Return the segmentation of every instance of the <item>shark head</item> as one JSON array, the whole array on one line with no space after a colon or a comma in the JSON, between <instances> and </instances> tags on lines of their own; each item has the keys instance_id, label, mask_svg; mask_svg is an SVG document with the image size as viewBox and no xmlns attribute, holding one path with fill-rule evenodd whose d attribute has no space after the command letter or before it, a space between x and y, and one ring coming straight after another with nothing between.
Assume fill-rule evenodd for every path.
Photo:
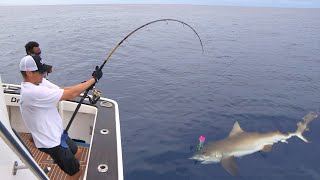
<instances>
[{"instance_id":1,"label":"shark head","mask_svg":"<svg viewBox=\"0 0 320 180\"><path fill-rule=\"evenodd\" d=\"M217 151L205 152L207 151L201 151L197 153L193 156L194 157L189 158L197 161L199 161L202 163L200 164L205 164L216 163L220 162L222 158L222 153Z\"/></svg>"},{"instance_id":2,"label":"shark head","mask_svg":"<svg viewBox=\"0 0 320 180\"><path fill-rule=\"evenodd\" d=\"M223 157L224 156L229 155L224 152L220 151L223 149L225 149L226 148L221 148L222 143L218 144L212 143L214 144L209 144L207 145L193 156L194 157L188 158L194 160L201 161L202 164L217 163L221 161ZM229 136L229 137L236 136L240 133L242 133L244 132L241 128L238 122L236 122L233 126L233 128L230 133Z\"/></svg>"}]
</instances>

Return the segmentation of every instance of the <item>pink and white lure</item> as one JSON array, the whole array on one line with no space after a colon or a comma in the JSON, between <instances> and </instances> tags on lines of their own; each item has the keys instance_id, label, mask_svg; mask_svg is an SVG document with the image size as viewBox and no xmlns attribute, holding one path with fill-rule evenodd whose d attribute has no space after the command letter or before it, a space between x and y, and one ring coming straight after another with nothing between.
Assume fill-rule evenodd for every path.
<instances>
[{"instance_id":1,"label":"pink and white lure","mask_svg":"<svg viewBox=\"0 0 320 180\"><path fill-rule=\"evenodd\" d=\"M203 147L203 145L205 141L205 137L204 136L200 136L199 139L198 150L200 151Z\"/></svg>"}]
</instances>

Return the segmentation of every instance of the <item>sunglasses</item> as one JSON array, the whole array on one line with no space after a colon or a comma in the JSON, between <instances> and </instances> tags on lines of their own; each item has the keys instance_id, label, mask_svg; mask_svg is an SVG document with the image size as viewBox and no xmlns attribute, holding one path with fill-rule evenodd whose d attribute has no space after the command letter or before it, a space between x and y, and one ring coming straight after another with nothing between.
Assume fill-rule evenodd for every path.
<instances>
[{"instance_id":1,"label":"sunglasses","mask_svg":"<svg viewBox=\"0 0 320 180\"><path fill-rule=\"evenodd\" d=\"M45 75L48 73L46 72L41 72L38 70L34 71L31 71L35 73L36 73L36 72L40 74Z\"/></svg>"}]
</instances>

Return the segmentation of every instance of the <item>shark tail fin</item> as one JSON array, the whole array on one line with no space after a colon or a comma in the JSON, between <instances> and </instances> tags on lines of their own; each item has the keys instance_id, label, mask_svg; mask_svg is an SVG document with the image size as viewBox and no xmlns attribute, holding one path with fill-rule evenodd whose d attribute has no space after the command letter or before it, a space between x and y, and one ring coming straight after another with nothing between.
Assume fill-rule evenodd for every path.
<instances>
[{"instance_id":1,"label":"shark tail fin","mask_svg":"<svg viewBox=\"0 0 320 180\"><path fill-rule=\"evenodd\" d=\"M300 121L297 125L297 129L295 133L293 134L305 142L308 143L309 141L302 135L305 130L307 130L307 128L305 124L301 122Z\"/></svg>"},{"instance_id":2,"label":"shark tail fin","mask_svg":"<svg viewBox=\"0 0 320 180\"><path fill-rule=\"evenodd\" d=\"M317 118L318 114L316 112L312 112L312 111L310 112L303 117L303 120L297 123L297 129L295 133L292 134L295 136L296 136L305 142L309 142L302 134L305 132L303 131L307 131L309 130L308 126L310 122Z\"/></svg>"},{"instance_id":3,"label":"shark tail fin","mask_svg":"<svg viewBox=\"0 0 320 180\"><path fill-rule=\"evenodd\" d=\"M302 140L307 143L309 143L309 141L301 134L296 134L296 136Z\"/></svg>"}]
</instances>

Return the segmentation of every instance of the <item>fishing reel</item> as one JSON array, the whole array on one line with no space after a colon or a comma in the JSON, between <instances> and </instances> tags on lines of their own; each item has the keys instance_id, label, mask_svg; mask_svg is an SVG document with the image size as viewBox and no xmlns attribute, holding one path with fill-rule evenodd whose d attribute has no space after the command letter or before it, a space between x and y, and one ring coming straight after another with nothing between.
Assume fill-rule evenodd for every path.
<instances>
[{"instance_id":1,"label":"fishing reel","mask_svg":"<svg viewBox=\"0 0 320 180\"><path fill-rule=\"evenodd\" d=\"M92 105L97 103L97 102L100 98L102 93L101 92L101 91L97 89L94 87L93 86L91 98L90 96L88 96L89 100Z\"/></svg>"}]
</instances>

